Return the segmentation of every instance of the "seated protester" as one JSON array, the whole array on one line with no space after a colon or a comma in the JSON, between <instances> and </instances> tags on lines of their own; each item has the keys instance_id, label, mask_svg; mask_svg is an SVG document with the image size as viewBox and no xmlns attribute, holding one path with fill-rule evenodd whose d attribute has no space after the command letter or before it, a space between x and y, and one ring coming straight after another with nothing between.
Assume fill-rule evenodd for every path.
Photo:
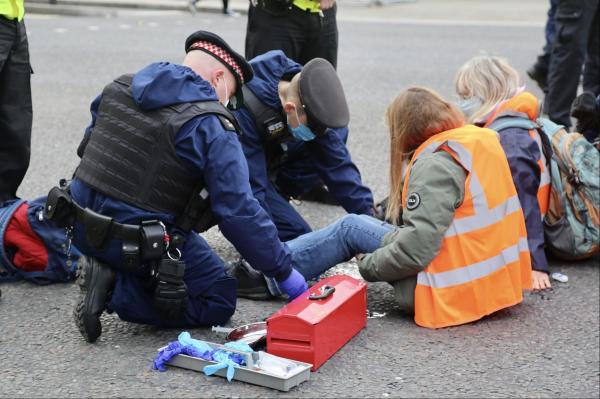
<instances>
[{"instance_id":1,"label":"seated protester","mask_svg":"<svg viewBox=\"0 0 600 399\"><path fill-rule=\"evenodd\" d=\"M75 277L75 272L80 253L71 243L66 230L58 227L44 217L45 196L31 201L11 200L0 204L0 283L23 279L41 285L72 281Z\"/></svg>"},{"instance_id":2,"label":"seated protester","mask_svg":"<svg viewBox=\"0 0 600 399\"><path fill-rule=\"evenodd\" d=\"M416 324L424 327L438 328L462 324L477 320L498 310L515 305L523 300L522 290L531 288L531 268L524 221L506 158L494 131L465 124L460 110L427 88L412 87L401 93L388 108L386 116L390 132L390 193L386 217L398 226L386 223L365 215L347 215L328 227L299 237L287 243L291 251L293 266L308 279L316 277L328 269L357 255L361 276L368 281L386 281L393 285L396 298L402 309L414 312Z\"/></svg>"},{"instance_id":3,"label":"seated protester","mask_svg":"<svg viewBox=\"0 0 600 399\"><path fill-rule=\"evenodd\" d=\"M533 290L542 290L551 287L548 271L548 263L544 250L544 237L543 218L548 208L551 182L547 155L552 151L549 145L543 145L544 138L536 131L519 128L506 128L499 131L500 142L506 155L525 218L528 243L532 259L533 277ZM469 122L479 126L488 127L501 118L513 116L523 116L533 121L537 119L540 107L538 100L521 85L518 73L503 59L492 56L477 56L465 63L458 71L455 80L455 89L461 99L459 103Z\"/></svg>"},{"instance_id":4,"label":"seated protester","mask_svg":"<svg viewBox=\"0 0 600 399\"><path fill-rule=\"evenodd\" d=\"M286 57L281 50L267 52L249 61L254 73L254 79L244 88L245 104L235 115L242 129L241 143L248 163L251 184L254 195L269 214L277 227L280 239L286 241L312 230L308 224L288 202L290 198L306 198L311 194L326 202L329 195L349 213L373 214L373 200L371 190L363 185L359 171L353 162L347 147L349 113L342 86L333 66L323 59L317 58L307 63L305 67ZM264 112L265 117L257 116L257 111ZM327 191L322 191L324 182Z\"/></svg>"},{"instance_id":5,"label":"seated protester","mask_svg":"<svg viewBox=\"0 0 600 399\"><path fill-rule=\"evenodd\" d=\"M91 106L92 122L78 151L82 158L69 188L74 222L74 243L84 255L78 269L78 283L82 292L74 312L76 324L86 341L93 342L101 335L100 317L104 310L116 312L122 320L153 325L182 328L224 324L236 309L236 281L224 273L223 262L198 233L217 223L221 231L252 266L277 281L279 288L293 299L307 288L304 278L292 268L289 250L278 240L276 227L251 193L247 166L239 141L235 117L224 107L231 101L241 105L241 86L252 78L252 68L218 36L210 32L198 31L187 38L185 45L186 55L182 65L163 62L150 64L134 75L123 75L107 85ZM69 191L55 187L49 194L47 210L54 204L69 203ZM62 212L54 207L54 218L60 219Z\"/></svg>"}]
</instances>

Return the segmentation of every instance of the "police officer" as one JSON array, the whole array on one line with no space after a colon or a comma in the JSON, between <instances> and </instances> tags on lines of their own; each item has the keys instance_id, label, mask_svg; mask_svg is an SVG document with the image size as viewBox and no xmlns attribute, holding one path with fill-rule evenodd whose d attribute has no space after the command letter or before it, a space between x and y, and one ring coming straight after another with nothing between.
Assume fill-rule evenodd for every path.
<instances>
[{"instance_id":1,"label":"police officer","mask_svg":"<svg viewBox=\"0 0 600 399\"><path fill-rule=\"evenodd\" d=\"M29 165L32 121L32 105L30 79L31 73L27 36L24 21L24 7L23 0L0 1L0 207L4 201L16 199L16 192L24 177Z\"/></svg>"},{"instance_id":2,"label":"police officer","mask_svg":"<svg viewBox=\"0 0 600 399\"><path fill-rule=\"evenodd\" d=\"M281 49L290 58L303 65L312 59L318 57L326 59L336 68L337 64L338 32L336 20L337 6L335 0L252 0L249 7L246 38L245 55L248 60L271 50Z\"/></svg>"},{"instance_id":3,"label":"police officer","mask_svg":"<svg viewBox=\"0 0 600 399\"><path fill-rule=\"evenodd\" d=\"M555 18L555 28L556 32L551 53L547 84L547 94L545 100L544 111L551 120L567 127L571 126L570 112L572 103L576 97L583 65L583 89L596 95L600 94L600 0L559 0Z\"/></svg>"},{"instance_id":4,"label":"police officer","mask_svg":"<svg viewBox=\"0 0 600 399\"><path fill-rule=\"evenodd\" d=\"M234 312L236 304L235 281L224 273L223 262L197 233L217 222L222 233L253 266L278 282L279 288L293 299L307 288L304 278L291 267L289 251L278 239L276 228L251 193L247 166L238 139L236 121L223 105L240 106L242 99L240 87L253 77L251 66L218 36L210 32L198 31L187 38L185 45L186 55L182 65L163 62L151 64L133 75L124 75L107 85L101 95L91 104L92 122L78 151L82 157L69 188L74 218L73 242L86 256L80 260L77 279L82 293L74 311L76 324L86 341L93 342L101 335L100 316L104 310L116 312L122 320L159 326L180 327L206 326L225 323ZM65 189L54 188L48 196L47 214L57 220L62 218L61 204L69 204L69 196Z\"/></svg>"},{"instance_id":5,"label":"police officer","mask_svg":"<svg viewBox=\"0 0 600 399\"><path fill-rule=\"evenodd\" d=\"M331 64L322 58L313 59L303 67L286 56L281 50L268 52L249 61L256 77L244 88L244 106L234 113L242 129L241 141L248 163L253 193L271 217L278 229L280 240L287 241L311 231L309 226L289 203L288 198L297 196L324 182L334 198L350 213L371 215L373 211L373 200L371 191L363 185L358 168L352 161L346 143L348 131L349 112L340 80ZM239 278L238 295L248 297L244 276L233 272ZM265 290L248 283L250 291L257 287L259 298Z\"/></svg>"}]
</instances>

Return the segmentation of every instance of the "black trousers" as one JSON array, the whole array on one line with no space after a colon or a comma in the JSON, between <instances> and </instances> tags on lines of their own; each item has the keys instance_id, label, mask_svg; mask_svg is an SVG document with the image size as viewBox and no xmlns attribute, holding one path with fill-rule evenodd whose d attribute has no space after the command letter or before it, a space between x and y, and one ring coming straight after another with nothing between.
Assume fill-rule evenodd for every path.
<instances>
[{"instance_id":1,"label":"black trousers","mask_svg":"<svg viewBox=\"0 0 600 399\"><path fill-rule=\"evenodd\" d=\"M268 51L280 49L290 58L303 65L312 59L318 57L326 59L335 67L337 66L338 34L336 19L337 5L330 9L323 12L323 17L318 13L311 13L292 6L277 15L270 13L259 6L255 7L250 5L248 15L247 32L245 46L245 56L249 60Z\"/></svg>"},{"instance_id":2,"label":"black trousers","mask_svg":"<svg viewBox=\"0 0 600 399\"><path fill-rule=\"evenodd\" d=\"M583 74L583 91L591 91L596 95L600 94L600 0L560 0L558 6L555 18L555 27L556 31L551 53L548 80L548 92L546 96L544 110L552 121L571 127L570 111L571 105L576 96L582 72L582 67L585 63Z\"/></svg>"},{"instance_id":3,"label":"black trousers","mask_svg":"<svg viewBox=\"0 0 600 399\"><path fill-rule=\"evenodd\" d=\"M15 198L16 192L24 177L29 165L32 121L31 76L31 69L29 57L28 43L24 21L8 20L0 15L0 203L5 200Z\"/></svg>"}]
</instances>

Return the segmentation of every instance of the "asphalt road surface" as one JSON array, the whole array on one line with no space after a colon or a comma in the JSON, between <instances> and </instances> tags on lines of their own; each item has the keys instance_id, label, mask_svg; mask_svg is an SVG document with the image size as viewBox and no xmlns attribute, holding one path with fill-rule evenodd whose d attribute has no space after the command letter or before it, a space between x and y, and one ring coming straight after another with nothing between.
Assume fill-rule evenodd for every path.
<instances>
[{"instance_id":1,"label":"asphalt road surface","mask_svg":"<svg viewBox=\"0 0 600 399\"><path fill-rule=\"evenodd\" d=\"M421 328L395 308L391 288L382 283L368 285L368 308L373 316L366 327L303 384L286 393L179 369L161 373L150 368L157 349L176 338L180 331L159 329L123 322L113 315L103 316L104 333L94 346L83 342L70 317L77 290L74 284L40 287L25 283L3 284L0 302L0 397L78 397L82 396L165 397L437 397L441 396L462 397L599 397L599 282L598 259L579 263L552 262L552 269L569 275L568 283L553 282L553 289L541 294L527 294L523 303L472 324L434 331ZM19 193L23 198L33 198L45 194L60 178L69 176L78 162L75 151L90 117L89 104L107 82L121 74L138 70L150 62L162 60L177 62L182 60L185 37L197 28L216 31L243 53L245 19L211 14L193 16L169 12L138 12L111 18L31 16L27 21L33 70L34 123L31 166ZM367 185L371 186L378 200L386 194L388 141L382 116L388 103L401 89L414 84L430 86L446 96L452 96L452 77L459 66L472 55L486 52L505 56L522 74L534 59L542 43L543 32L539 23L481 22L474 20L467 24L438 21L402 21L354 18L340 21L339 71L352 112L349 147ZM283 305L280 301L257 302L241 299L230 325L236 325L263 320ZM340 208L304 203L297 206L314 228L325 226L343 214ZM234 250L214 228L205 236L225 259L234 259ZM207 329L191 329L191 336L215 342L220 339ZM333 271L357 275L356 266L349 262ZM526 81L530 89L539 94L531 81Z\"/></svg>"}]
</instances>

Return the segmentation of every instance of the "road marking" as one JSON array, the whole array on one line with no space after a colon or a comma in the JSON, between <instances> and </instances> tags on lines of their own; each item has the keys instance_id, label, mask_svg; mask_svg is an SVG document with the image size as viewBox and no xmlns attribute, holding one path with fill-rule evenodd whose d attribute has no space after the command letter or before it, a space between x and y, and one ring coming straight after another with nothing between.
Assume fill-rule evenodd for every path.
<instances>
[{"instance_id":1,"label":"road marking","mask_svg":"<svg viewBox=\"0 0 600 399\"><path fill-rule=\"evenodd\" d=\"M127 30L131 29L131 25L127 24L120 24L119 27L120 29Z\"/></svg>"},{"instance_id":2,"label":"road marking","mask_svg":"<svg viewBox=\"0 0 600 399\"><path fill-rule=\"evenodd\" d=\"M159 26L160 25L156 22L150 22L146 25L148 25L148 27L150 27L154 28Z\"/></svg>"},{"instance_id":3,"label":"road marking","mask_svg":"<svg viewBox=\"0 0 600 399\"><path fill-rule=\"evenodd\" d=\"M481 27L516 27L537 28L546 26L544 21L517 21L513 20L499 21L461 20L424 19L394 18L354 17L352 16L342 17L337 16L337 21L350 22L375 23L380 24L414 25L437 26L458 26Z\"/></svg>"},{"instance_id":4,"label":"road marking","mask_svg":"<svg viewBox=\"0 0 600 399\"><path fill-rule=\"evenodd\" d=\"M87 30L92 31L98 31L99 29L99 27L97 26L89 26L88 25Z\"/></svg>"},{"instance_id":5,"label":"road marking","mask_svg":"<svg viewBox=\"0 0 600 399\"><path fill-rule=\"evenodd\" d=\"M67 32L67 29L65 28L56 28L55 27L54 32L59 33L63 33Z\"/></svg>"}]
</instances>

